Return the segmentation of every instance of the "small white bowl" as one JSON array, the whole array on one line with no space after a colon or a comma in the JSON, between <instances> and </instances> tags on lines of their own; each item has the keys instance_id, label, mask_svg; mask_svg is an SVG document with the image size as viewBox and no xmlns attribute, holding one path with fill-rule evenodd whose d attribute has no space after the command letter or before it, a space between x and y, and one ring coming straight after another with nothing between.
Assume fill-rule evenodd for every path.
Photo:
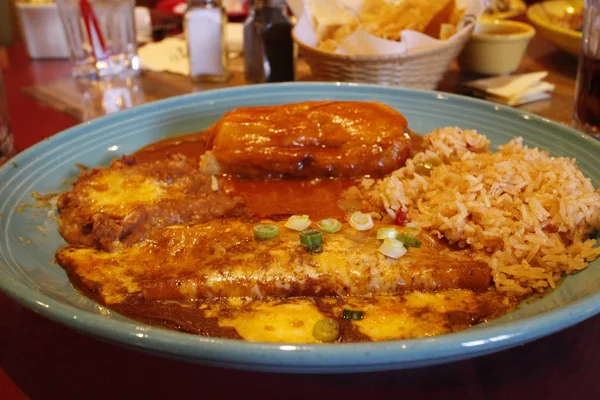
<instances>
[{"instance_id":1,"label":"small white bowl","mask_svg":"<svg viewBox=\"0 0 600 400\"><path fill-rule=\"evenodd\" d=\"M477 24L471 37L458 59L459 66L464 70L487 75L499 75L513 72L517 69L525 52L530 39L534 36L536 31L531 25L520 22L504 20L496 20L492 21L481 21Z\"/></svg>"}]
</instances>

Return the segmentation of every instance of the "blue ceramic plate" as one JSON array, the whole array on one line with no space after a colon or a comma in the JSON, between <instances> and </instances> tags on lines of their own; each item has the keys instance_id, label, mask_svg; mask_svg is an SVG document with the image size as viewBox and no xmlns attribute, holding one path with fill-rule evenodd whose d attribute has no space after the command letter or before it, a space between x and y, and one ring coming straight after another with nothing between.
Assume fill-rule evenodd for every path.
<instances>
[{"instance_id":1,"label":"blue ceramic plate","mask_svg":"<svg viewBox=\"0 0 600 400\"><path fill-rule=\"evenodd\" d=\"M78 173L76 162L89 166L107 165L111 159L130 153L147 144L166 137L203 129L228 110L241 106L277 104L320 99L359 100L378 100L396 108L406 115L413 130L423 134L437 127L452 125L476 129L488 136L496 146L515 136L522 135L527 144L548 150L551 154L577 158L579 167L600 187L600 170L597 159L600 154L600 143L566 127L518 110L468 98L433 92L344 84L283 84L253 86L188 95L148 104L69 129L27 150L0 169L0 288L20 303L45 316L89 335L141 350L192 362L252 370L304 373L352 372L397 369L436 364L485 354L515 346L549 334L593 316L600 311L600 259L581 273L566 278L559 288L538 301L526 304L503 318L457 333L422 339L373 343L327 345L268 344L202 337L147 326L116 314L82 296L72 288L63 270L53 262L54 253L64 243L57 232L56 221L47 208L27 207L35 202L30 193L49 193L67 190Z\"/></svg>"}]
</instances>

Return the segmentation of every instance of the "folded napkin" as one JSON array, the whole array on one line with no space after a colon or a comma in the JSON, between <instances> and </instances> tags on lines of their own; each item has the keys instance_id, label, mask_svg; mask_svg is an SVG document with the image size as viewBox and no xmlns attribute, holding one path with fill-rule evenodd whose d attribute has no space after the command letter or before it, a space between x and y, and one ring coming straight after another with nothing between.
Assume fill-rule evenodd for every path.
<instances>
[{"instance_id":1,"label":"folded napkin","mask_svg":"<svg viewBox=\"0 0 600 400\"><path fill-rule=\"evenodd\" d=\"M167 38L159 42L148 43L138 49L142 69L152 71L170 72L185 75L190 75L187 44L184 36L176 36ZM243 40L243 24L239 23L231 23L226 26L225 35L227 42L229 52L241 52Z\"/></svg>"},{"instance_id":2,"label":"folded napkin","mask_svg":"<svg viewBox=\"0 0 600 400\"><path fill-rule=\"evenodd\" d=\"M187 52L187 44L185 39L181 37L169 37L159 42L149 43L138 49L142 69L153 71L168 72L186 75L190 75L190 70Z\"/></svg>"},{"instance_id":3,"label":"folded napkin","mask_svg":"<svg viewBox=\"0 0 600 400\"><path fill-rule=\"evenodd\" d=\"M542 80L549 74L545 71L538 72L508 76L500 76L472 81L468 82L463 85L465 90L470 94L492 101L512 106L516 106L550 98L555 86Z\"/></svg>"}]
</instances>

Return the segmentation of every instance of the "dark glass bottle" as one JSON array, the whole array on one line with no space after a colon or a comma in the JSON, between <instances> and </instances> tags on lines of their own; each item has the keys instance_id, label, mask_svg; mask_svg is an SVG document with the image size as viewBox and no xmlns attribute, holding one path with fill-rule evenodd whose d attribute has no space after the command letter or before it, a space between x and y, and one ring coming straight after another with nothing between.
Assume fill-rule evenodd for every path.
<instances>
[{"instance_id":1,"label":"dark glass bottle","mask_svg":"<svg viewBox=\"0 0 600 400\"><path fill-rule=\"evenodd\" d=\"M246 72L246 78L249 83L280 82L293 81L295 77L294 58L294 45L291 34L292 25L286 14L286 5L284 0L251 0L251 12L244 24L244 52Z\"/></svg>"}]
</instances>

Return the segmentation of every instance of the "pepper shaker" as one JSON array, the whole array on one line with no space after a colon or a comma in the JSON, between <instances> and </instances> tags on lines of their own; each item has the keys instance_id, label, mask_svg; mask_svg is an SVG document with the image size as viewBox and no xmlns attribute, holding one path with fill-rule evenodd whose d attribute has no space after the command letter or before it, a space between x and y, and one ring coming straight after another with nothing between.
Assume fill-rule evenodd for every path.
<instances>
[{"instance_id":1,"label":"pepper shaker","mask_svg":"<svg viewBox=\"0 0 600 400\"><path fill-rule=\"evenodd\" d=\"M244 24L244 51L246 74L246 78L249 83L280 82L295 80L294 51L294 44L292 38L292 25L286 14L286 4L284 0L251 0L251 12Z\"/></svg>"},{"instance_id":2,"label":"pepper shaker","mask_svg":"<svg viewBox=\"0 0 600 400\"><path fill-rule=\"evenodd\" d=\"M227 21L227 16L220 0L188 0L188 8L184 17L184 25L188 48L188 55L190 66L190 76L194 82L222 82L228 80L231 76L227 66L227 47L225 37L225 28Z\"/></svg>"}]
</instances>

